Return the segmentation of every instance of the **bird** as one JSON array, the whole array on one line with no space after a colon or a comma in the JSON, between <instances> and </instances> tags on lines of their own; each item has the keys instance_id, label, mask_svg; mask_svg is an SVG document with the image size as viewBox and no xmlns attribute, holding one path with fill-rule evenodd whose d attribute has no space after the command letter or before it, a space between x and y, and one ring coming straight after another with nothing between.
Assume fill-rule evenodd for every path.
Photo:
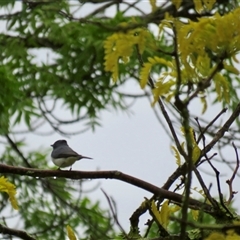
<instances>
[{"instance_id":1,"label":"bird","mask_svg":"<svg viewBox=\"0 0 240 240\"><path fill-rule=\"evenodd\" d=\"M59 140L50 146L53 147L53 150L51 154L51 157L54 164L59 167L58 170L60 170L60 168L65 168L71 166L70 170L72 170L72 166L75 162L84 158L87 159L92 159L92 158L85 156L79 154L70 148L66 140Z\"/></svg>"}]
</instances>

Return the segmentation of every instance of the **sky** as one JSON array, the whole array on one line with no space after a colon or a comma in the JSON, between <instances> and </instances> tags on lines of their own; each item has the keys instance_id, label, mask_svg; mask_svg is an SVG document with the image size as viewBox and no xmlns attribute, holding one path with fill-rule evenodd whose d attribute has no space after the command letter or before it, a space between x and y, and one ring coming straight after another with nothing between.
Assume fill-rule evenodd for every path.
<instances>
[{"instance_id":1,"label":"sky","mask_svg":"<svg viewBox=\"0 0 240 240\"><path fill-rule=\"evenodd\" d=\"M158 186L162 186L177 166L171 148L171 142L162 128L155 116L149 101L146 99L139 99L134 103L130 113L126 113L113 111L103 111L101 114L101 122L102 126L97 128L95 132L89 131L85 133L67 138L57 134L49 136L44 136L28 135L25 139L31 150L44 149L49 149L49 155L48 160L50 166L53 166L50 156L51 149L50 145L60 139L66 139L71 148L81 154L94 158L94 160L83 160L76 162L73 166L73 170L93 171L96 170L117 170L141 179ZM153 195L143 190L117 180L105 179L107 180L88 180L84 186L86 191L99 184L100 187L94 191L86 193L92 200L100 200L102 208L109 209L108 202L100 188L101 188L110 196L114 198L117 204L119 222L127 232L129 229L129 217L140 205L144 201L144 197L150 198ZM122 89L128 93L143 93L139 85L133 81L129 81ZM201 104L196 100L191 106L191 110L196 114L201 116ZM208 119L212 119L221 109L217 104L214 110L210 109L205 115ZM222 178L223 185L227 178L231 177L231 172L220 168L223 173ZM213 182L213 189L216 188L216 181L214 177L206 175L206 182ZM151 10L148 1L144 1L141 6L146 12ZM46 58L49 53L43 51L37 54L40 61ZM85 14L92 9L92 5L84 9ZM142 219L141 226L142 227L148 216L145 215ZM110 9L108 13L109 17L114 14L114 9ZM74 127L82 129L81 122ZM59 115L64 114L63 110L59 109ZM206 171L211 171L206 164ZM227 193L226 189L226 185L222 191ZM222 118L226 120L228 113ZM234 158L234 151L230 152ZM235 181L239 181L239 178Z\"/></svg>"}]
</instances>

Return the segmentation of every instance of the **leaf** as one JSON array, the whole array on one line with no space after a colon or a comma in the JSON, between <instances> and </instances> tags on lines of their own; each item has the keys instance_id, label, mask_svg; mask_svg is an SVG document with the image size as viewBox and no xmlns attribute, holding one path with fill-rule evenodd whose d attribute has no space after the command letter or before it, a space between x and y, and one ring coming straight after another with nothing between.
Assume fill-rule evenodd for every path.
<instances>
[{"instance_id":1,"label":"leaf","mask_svg":"<svg viewBox=\"0 0 240 240\"><path fill-rule=\"evenodd\" d=\"M196 162L199 158L201 154L201 150L197 144L194 144L193 150L192 151L192 155L193 163L197 163Z\"/></svg>"},{"instance_id":2,"label":"leaf","mask_svg":"<svg viewBox=\"0 0 240 240\"><path fill-rule=\"evenodd\" d=\"M201 13L204 9L202 3L202 1L200 0L194 0L195 9L197 13Z\"/></svg>"},{"instance_id":3,"label":"leaf","mask_svg":"<svg viewBox=\"0 0 240 240\"><path fill-rule=\"evenodd\" d=\"M167 227L169 223L169 215L170 213L169 202L168 200L164 202L161 208L160 215L161 219L161 223L164 228L167 229Z\"/></svg>"},{"instance_id":4,"label":"leaf","mask_svg":"<svg viewBox=\"0 0 240 240\"><path fill-rule=\"evenodd\" d=\"M204 5L208 11L212 10L214 3L215 5L216 0L203 0L204 4Z\"/></svg>"},{"instance_id":5,"label":"leaf","mask_svg":"<svg viewBox=\"0 0 240 240\"><path fill-rule=\"evenodd\" d=\"M228 104L229 100L229 85L225 77L218 72L214 75L213 79L215 84L215 87L218 98L218 101L221 101L223 98Z\"/></svg>"},{"instance_id":6,"label":"leaf","mask_svg":"<svg viewBox=\"0 0 240 240\"><path fill-rule=\"evenodd\" d=\"M157 10L156 1L157 0L149 0L150 4L152 8L152 12L155 12Z\"/></svg>"},{"instance_id":7,"label":"leaf","mask_svg":"<svg viewBox=\"0 0 240 240\"><path fill-rule=\"evenodd\" d=\"M170 212L173 213L174 213L180 210L182 208L179 206L174 204L174 206L173 204L170 208Z\"/></svg>"},{"instance_id":8,"label":"leaf","mask_svg":"<svg viewBox=\"0 0 240 240\"><path fill-rule=\"evenodd\" d=\"M237 75L239 74L239 70L233 66L232 65L228 65L224 62L223 64L224 68L225 69L230 72Z\"/></svg>"},{"instance_id":9,"label":"leaf","mask_svg":"<svg viewBox=\"0 0 240 240\"><path fill-rule=\"evenodd\" d=\"M15 196L16 194L16 186L13 184L9 182L8 183L8 179L2 176L0 179L0 191L6 192L9 196L9 199L13 208L16 210L18 210L19 209L17 200Z\"/></svg>"},{"instance_id":10,"label":"leaf","mask_svg":"<svg viewBox=\"0 0 240 240\"><path fill-rule=\"evenodd\" d=\"M215 232L212 233L206 238L203 240L226 240L225 236L221 233Z\"/></svg>"},{"instance_id":11,"label":"leaf","mask_svg":"<svg viewBox=\"0 0 240 240\"><path fill-rule=\"evenodd\" d=\"M177 10L180 8L180 7L182 3L182 0L172 0L173 6L174 4Z\"/></svg>"},{"instance_id":12,"label":"leaf","mask_svg":"<svg viewBox=\"0 0 240 240\"><path fill-rule=\"evenodd\" d=\"M164 76L162 77L160 77L157 82L156 81L155 88L151 91L153 92L154 100L152 103L152 107L158 100L160 96L161 97L163 95L168 94L172 91L170 91L171 87L175 85L175 81L170 79L170 80L165 81L163 80L167 77Z\"/></svg>"},{"instance_id":13,"label":"leaf","mask_svg":"<svg viewBox=\"0 0 240 240\"><path fill-rule=\"evenodd\" d=\"M206 98L207 97L204 96L200 97L200 100L203 106L202 110L202 114L204 114L206 112L207 108L207 103Z\"/></svg>"},{"instance_id":14,"label":"leaf","mask_svg":"<svg viewBox=\"0 0 240 240\"><path fill-rule=\"evenodd\" d=\"M168 225L169 221L170 208L169 207L169 201L165 201L162 206L160 212L159 211L156 206L154 201L152 201L151 204L151 208L152 212L154 215L157 221L166 229Z\"/></svg>"},{"instance_id":15,"label":"leaf","mask_svg":"<svg viewBox=\"0 0 240 240\"><path fill-rule=\"evenodd\" d=\"M66 228L67 228L67 233L69 240L77 240L77 239L72 229L68 224Z\"/></svg>"},{"instance_id":16,"label":"leaf","mask_svg":"<svg viewBox=\"0 0 240 240\"><path fill-rule=\"evenodd\" d=\"M151 205L151 210L155 217L158 222L158 223L162 224L161 220L161 216L159 211L156 206L154 200L152 200Z\"/></svg>"},{"instance_id":17,"label":"leaf","mask_svg":"<svg viewBox=\"0 0 240 240\"><path fill-rule=\"evenodd\" d=\"M176 160L176 164L179 166L181 166L181 160L180 155L176 147L175 146L171 146L172 150L174 151L174 155Z\"/></svg>"},{"instance_id":18,"label":"leaf","mask_svg":"<svg viewBox=\"0 0 240 240\"><path fill-rule=\"evenodd\" d=\"M191 209L191 213L194 220L197 221L199 216L199 210L197 210Z\"/></svg>"},{"instance_id":19,"label":"leaf","mask_svg":"<svg viewBox=\"0 0 240 240\"><path fill-rule=\"evenodd\" d=\"M240 63L239 62L237 58L237 54L236 54L232 56L232 58L236 63Z\"/></svg>"},{"instance_id":20,"label":"leaf","mask_svg":"<svg viewBox=\"0 0 240 240\"><path fill-rule=\"evenodd\" d=\"M19 111L17 114L16 118L13 123L13 126L15 126L15 125L20 123L21 121L23 111Z\"/></svg>"},{"instance_id":21,"label":"leaf","mask_svg":"<svg viewBox=\"0 0 240 240\"><path fill-rule=\"evenodd\" d=\"M152 65L151 63L144 63L144 64L141 70L140 75L140 85L142 89L146 87L145 86L147 85L149 75Z\"/></svg>"}]
</instances>

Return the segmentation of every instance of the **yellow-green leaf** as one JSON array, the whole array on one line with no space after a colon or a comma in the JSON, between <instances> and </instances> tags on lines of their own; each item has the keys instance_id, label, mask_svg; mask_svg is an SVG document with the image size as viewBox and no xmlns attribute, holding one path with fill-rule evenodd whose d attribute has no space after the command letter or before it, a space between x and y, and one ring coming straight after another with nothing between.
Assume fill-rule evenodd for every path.
<instances>
[{"instance_id":1,"label":"yellow-green leaf","mask_svg":"<svg viewBox=\"0 0 240 240\"><path fill-rule=\"evenodd\" d=\"M175 5L176 9L179 9L181 5L182 1L183 0L172 0L173 5Z\"/></svg>"},{"instance_id":2,"label":"yellow-green leaf","mask_svg":"<svg viewBox=\"0 0 240 240\"><path fill-rule=\"evenodd\" d=\"M204 8L203 9L202 1L200 0L192 0L194 1L195 9L198 13L201 13L202 12Z\"/></svg>"},{"instance_id":3,"label":"yellow-green leaf","mask_svg":"<svg viewBox=\"0 0 240 240\"><path fill-rule=\"evenodd\" d=\"M169 208L171 213L174 213L180 210L182 208L180 206L173 204L175 205L173 205Z\"/></svg>"},{"instance_id":4,"label":"yellow-green leaf","mask_svg":"<svg viewBox=\"0 0 240 240\"><path fill-rule=\"evenodd\" d=\"M192 216L195 221L197 221L199 216L199 210L193 210L192 208L191 212Z\"/></svg>"},{"instance_id":5,"label":"yellow-green leaf","mask_svg":"<svg viewBox=\"0 0 240 240\"><path fill-rule=\"evenodd\" d=\"M149 0L150 2L150 4L152 8L152 12L155 12L157 10L156 1L157 0Z\"/></svg>"},{"instance_id":6,"label":"yellow-green leaf","mask_svg":"<svg viewBox=\"0 0 240 240\"><path fill-rule=\"evenodd\" d=\"M174 155L176 160L177 165L180 166L181 166L181 160L180 155L176 147L175 146L171 146L172 150L174 151Z\"/></svg>"},{"instance_id":7,"label":"yellow-green leaf","mask_svg":"<svg viewBox=\"0 0 240 240\"><path fill-rule=\"evenodd\" d=\"M9 199L13 208L16 210L18 210L19 209L18 204L16 197L16 186L13 184L9 182L8 183L8 179L2 176L0 179L0 191L6 192L9 196Z\"/></svg>"},{"instance_id":8,"label":"yellow-green leaf","mask_svg":"<svg viewBox=\"0 0 240 240\"><path fill-rule=\"evenodd\" d=\"M204 114L206 112L207 108L207 103L206 98L207 97L204 96L200 97L200 100L203 106L202 110L202 114Z\"/></svg>"},{"instance_id":9,"label":"yellow-green leaf","mask_svg":"<svg viewBox=\"0 0 240 240\"><path fill-rule=\"evenodd\" d=\"M164 202L161 208L160 215L162 227L163 226L166 230L169 223L169 215L170 213L169 202L168 200Z\"/></svg>"},{"instance_id":10,"label":"yellow-green leaf","mask_svg":"<svg viewBox=\"0 0 240 240\"><path fill-rule=\"evenodd\" d=\"M227 65L224 61L223 66L224 64L224 69L226 69L228 71L237 75L239 74L239 70L233 66L231 65Z\"/></svg>"},{"instance_id":11,"label":"yellow-green leaf","mask_svg":"<svg viewBox=\"0 0 240 240\"><path fill-rule=\"evenodd\" d=\"M69 240L77 240L77 238L74 233L72 229L68 224L66 228L67 228L67 233Z\"/></svg>"},{"instance_id":12,"label":"yellow-green leaf","mask_svg":"<svg viewBox=\"0 0 240 240\"><path fill-rule=\"evenodd\" d=\"M218 72L214 75L213 79L215 84L215 90L218 96L218 100L221 101L223 99L225 99L226 102L229 102L229 85L227 81L223 75L222 75Z\"/></svg>"},{"instance_id":13,"label":"yellow-green leaf","mask_svg":"<svg viewBox=\"0 0 240 240\"><path fill-rule=\"evenodd\" d=\"M221 233L217 232L214 232L212 233L206 238L203 240L226 240L225 236Z\"/></svg>"},{"instance_id":14,"label":"yellow-green leaf","mask_svg":"<svg viewBox=\"0 0 240 240\"><path fill-rule=\"evenodd\" d=\"M147 85L149 75L152 65L151 63L144 63L144 64L141 70L140 75L140 85L142 89Z\"/></svg>"},{"instance_id":15,"label":"yellow-green leaf","mask_svg":"<svg viewBox=\"0 0 240 240\"><path fill-rule=\"evenodd\" d=\"M240 63L239 62L237 58L237 54L236 54L232 56L232 58L236 63Z\"/></svg>"},{"instance_id":16,"label":"yellow-green leaf","mask_svg":"<svg viewBox=\"0 0 240 240\"><path fill-rule=\"evenodd\" d=\"M158 101L159 97L161 97L163 95L168 94L170 93L170 89L175 83L175 81L171 80L164 81L164 80L166 77L164 76L160 78L159 78L155 85L155 88L151 91L153 92L154 100L152 104L153 105Z\"/></svg>"},{"instance_id":17,"label":"yellow-green leaf","mask_svg":"<svg viewBox=\"0 0 240 240\"><path fill-rule=\"evenodd\" d=\"M195 163L199 158L201 154L201 150L196 143L195 145L194 143L193 152L192 150L192 155L193 163Z\"/></svg>"},{"instance_id":18,"label":"yellow-green leaf","mask_svg":"<svg viewBox=\"0 0 240 240\"><path fill-rule=\"evenodd\" d=\"M215 5L216 0L203 0L205 6L208 11L212 10L214 3Z\"/></svg>"},{"instance_id":19,"label":"yellow-green leaf","mask_svg":"<svg viewBox=\"0 0 240 240\"><path fill-rule=\"evenodd\" d=\"M151 203L151 210L155 217L157 221L161 224L162 224L161 221L161 217L160 213L155 204L154 199Z\"/></svg>"}]
</instances>

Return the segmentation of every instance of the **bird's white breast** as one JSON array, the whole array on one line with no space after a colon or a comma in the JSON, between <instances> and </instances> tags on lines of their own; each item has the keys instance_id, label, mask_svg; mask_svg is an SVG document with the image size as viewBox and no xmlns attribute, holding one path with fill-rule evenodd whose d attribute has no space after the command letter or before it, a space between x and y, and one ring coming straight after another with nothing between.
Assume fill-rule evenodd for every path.
<instances>
[{"instance_id":1,"label":"bird's white breast","mask_svg":"<svg viewBox=\"0 0 240 240\"><path fill-rule=\"evenodd\" d=\"M61 167L59 168L63 168L71 166L77 161L76 157L70 157L66 158L58 158L56 159L52 158L52 160L55 165Z\"/></svg>"}]
</instances>

